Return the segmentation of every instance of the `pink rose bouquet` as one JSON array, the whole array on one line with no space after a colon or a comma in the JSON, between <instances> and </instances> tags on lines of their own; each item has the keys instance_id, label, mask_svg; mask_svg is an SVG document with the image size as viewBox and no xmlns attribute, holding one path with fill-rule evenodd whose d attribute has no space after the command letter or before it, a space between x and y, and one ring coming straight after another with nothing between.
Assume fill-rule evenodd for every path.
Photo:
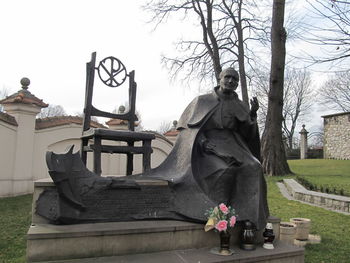
<instances>
[{"instance_id":1,"label":"pink rose bouquet","mask_svg":"<svg viewBox=\"0 0 350 263\"><path fill-rule=\"evenodd\" d=\"M206 225L205 227L205 231L209 231L209 230L213 229L219 232L226 232L230 226L232 228L235 226L237 218L235 213L235 209L234 209L229 206L227 206L223 203L222 203L217 206L213 208L208 210L206 214L208 216L208 220Z\"/></svg>"},{"instance_id":2,"label":"pink rose bouquet","mask_svg":"<svg viewBox=\"0 0 350 263\"><path fill-rule=\"evenodd\" d=\"M220 231L218 232L225 231L227 230L227 226L228 224L226 220L220 220L215 226L216 230Z\"/></svg>"},{"instance_id":3,"label":"pink rose bouquet","mask_svg":"<svg viewBox=\"0 0 350 263\"><path fill-rule=\"evenodd\" d=\"M229 211L228 207L224 204L222 202L219 206L220 211L224 213L226 215Z\"/></svg>"}]
</instances>

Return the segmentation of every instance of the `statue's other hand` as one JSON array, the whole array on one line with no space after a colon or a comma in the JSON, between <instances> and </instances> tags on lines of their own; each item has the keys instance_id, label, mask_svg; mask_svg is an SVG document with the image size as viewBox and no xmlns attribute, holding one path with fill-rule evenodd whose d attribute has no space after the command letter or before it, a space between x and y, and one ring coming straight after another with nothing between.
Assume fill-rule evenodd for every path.
<instances>
[{"instance_id":1,"label":"statue's other hand","mask_svg":"<svg viewBox=\"0 0 350 263\"><path fill-rule=\"evenodd\" d=\"M251 112L256 113L259 108L259 103L257 97L253 97L250 101L251 107Z\"/></svg>"},{"instance_id":2,"label":"statue's other hand","mask_svg":"<svg viewBox=\"0 0 350 263\"><path fill-rule=\"evenodd\" d=\"M207 141L204 146L205 152L212 152L214 150L215 146L215 144L213 144Z\"/></svg>"},{"instance_id":3,"label":"statue's other hand","mask_svg":"<svg viewBox=\"0 0 350 263\"><path fill-rule=\"evenodd\" d=\"M204 153L212 153L214 150L216 146L216 145L211 143L207 140L203 140L201 146L203 154Z\"/></svg>"}]
</instances>

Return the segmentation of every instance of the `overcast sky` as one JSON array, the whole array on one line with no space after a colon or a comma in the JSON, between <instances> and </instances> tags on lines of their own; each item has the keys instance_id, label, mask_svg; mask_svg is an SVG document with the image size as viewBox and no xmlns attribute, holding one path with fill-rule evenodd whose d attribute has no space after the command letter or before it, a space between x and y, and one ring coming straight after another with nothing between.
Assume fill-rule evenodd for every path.
<instances>
[{"instance_id":1,"label":"overcast sky","mask_svg":"<svg viewBox=\"0 0 350 263\"><path fill-rule=\"evenodd\" d=\"M170 83L168 71L163 69L160 62L161 54L172 52L172 43L183 36L195 34L191 23L170 22L154 31L152 26L146 23L147 15L139 6L146 1L86 0L9 0L0 2L0 88L6 88L14 92L20 89L20 78L27 77L32 81L28 90L48 104L62 105L68 114L75 114L82 111L83 107L85 83L85 64L90 58L93 51L97 51L97 62L108 56L115 56L123 62L128 71L135 70L138 86L136 107L141 114L144 128L156 130L162 122L178 119L186 106L198 93L198 88L194 84L191 88L179 82ZM98 106L103 105L103 109L112 110L127 101L126 93L119 93L118 88L113 90L103 85L98 85L99 81L96 76L95 81L97 85L95 91L94 104Z\"/></svg>"},{"instance_id":2,"label":"overcast sky","mask_svg":"<svg viewBox=\"0 0 350 263\"><path fill-rule=\"evenodd\" d=\"M0 51L0 88L7 88L14 92L20 88L20 78L29 77L32 82L28 90L49 104L61 104L70 115L83 110L85 82L85 63L90 60L92 51L97 51L97 62L108 56L115 56L123 62L128 71L135 70L138 85L137 100L137 108L142 117L143 125L146 129L157 129L162 121L170 121L178 119L183 110L196 94L198 89L183 88L180 83L170 83L168 73L160 64L161 53L171 51L173 42L188 30L188 25L170 24L154 32L152 26L146 23L147 17L144 11L140 10L140 4L144 1L86 0L13 0L0 2L0 30L1 34ZM111 110L127 101L126 95L102 85L98 86L99 79L95 78L98 88L95 92L94 103L98 106L103 105L104 109Z\"/></svg>"}]
</instances>

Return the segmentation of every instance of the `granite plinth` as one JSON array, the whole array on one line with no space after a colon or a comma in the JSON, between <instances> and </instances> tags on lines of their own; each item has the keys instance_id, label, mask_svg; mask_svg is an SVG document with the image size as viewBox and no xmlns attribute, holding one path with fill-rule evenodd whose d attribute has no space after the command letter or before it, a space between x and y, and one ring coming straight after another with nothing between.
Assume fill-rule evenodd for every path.
<instances>
[{"instance_id":1,"label":"granite plinth","mask_svg":"<svg viewBox=\"0 0 350 263\"><path fill-rule=\"evenodd\" d=\"M304 249L288 245L282 242L275 242L275 249L271 250L267 250L259 246L255 251L244 251L235 246L233 248L235 252L232 256L221 256L210 253L210 248L206 248L182 250L166 251L154 253L150 253L134 254L109 257L89 258L74 260L52 261L46 261L46 263L123 263L165 263L163 262L172 263L199 263L197 262L206 263L251 263L255 262L264 263L304 263Z\"/></svg>"},{"instance_id":2,"label":"granite plinth","mask_svg":"<svg viewBox=\"0 0 350 263\"><path fill-rule=\"evenodd\" d=\"M205 232L203 224L199 224L187 222L170 220L158 220L156 221L142 221L120 222L65 225L37 224L30 227L27 236L27 258L28 262L36 262L54 260L100 257L141 253L147 253L173 250L198 248L214 246L219 243L219 236L215 231ZM232 245L238 242L240 227L234 227L232 234L233 237L231 241Z\"/></svg>"},{"instance_id":3,"label":"granite plinth","mask_svg":"<svg viewBox=\"0 0 350 263\"><path fill-rule=\"evenodd\" d=\"M269 251L262 249L261 245L257 244L257 250L249 252L239 249L239 234L242 229L238 226L232 229L231 245L238 252L230 258L215 257L208 252L212 248L219 245L219 234L213 231L205 232L203 224L199 224L187 222L170 220L158 220L156 221L141 221L83 224L67 225L36 224L30 227L27 237L27 262L46 262L62 260L66 261L82 259L77 262L87 262L93 258L98 262L130 262L142 262L141 257L134 254L146 254L147 262L163 262L161 261L152 261L151 258L173 258L173 262L219 262L303 262L304 252L296 247L287 245L277 241L275 250ZM189 261L176 261L182 255ZM198 258L198 261L191 261L191 258ZM207 258L210 261L201 261Z\"/></svg>"},{"instance_id":4,"label":"granite plinth","mask_svg":"<svg viewBox=\"0 0 350 263\"><path fill-rule=\"evenodd\" d=\"M32 225L29 229L27 237L27 262L69 262L74 259L80 262L88 262L92 260L99 262L106 262L98 260L105 260L109 262L139 262L140 257L135 255L147 253L148 262L165 262L155 260L159 258L173 258L175 263L180 254L190 258L194 255L205 259L207 251L219 245L219 234L213 231L204 232L204 225L195 223L172 220L146 220L122 222L93 223L66 225L57 225L49 224L47 220L36 214L34 209L38 196L47 188L51 189L55 187L50 179L35 182L35 189L33 199L33 212ZM236 246L238 251L241 228L238 223L233 229L231 239L231 245ZM146 180L142 183L149 186L164 184L164 182ZM279 228L279 218L271 217L267 220L273 223L275 229ZM262 231L256 233L257 242L262 242ZM200 261L204 262L227 262L225 261ZM303 257L300 251L297 257ZM260 262L252 260L242 262ZM304 262L302 261L284 261L288 262ZM273 254L278 254L278 249ZM254 252L251 256L256 257ZM114 259L118 261L109 261Z\"/></svg>"}]
</instances>

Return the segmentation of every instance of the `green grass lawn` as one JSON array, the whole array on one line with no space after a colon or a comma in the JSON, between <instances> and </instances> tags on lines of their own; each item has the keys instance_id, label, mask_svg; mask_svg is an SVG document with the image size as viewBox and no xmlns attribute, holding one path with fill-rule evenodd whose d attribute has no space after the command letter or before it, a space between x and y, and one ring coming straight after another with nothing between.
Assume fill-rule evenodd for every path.
<instances>
[{"instance_id":1,"label":"green grass lawn","mask_svg":"<svg viewBox=\"0 0 350 263\"><path fill-rule=\"evenodd\" d=\"M279 192L276 182L287 177L267 177L269 206L271 215L279 217L284 221L288 221L293 217L303 217L310 218L312 222L311 233L320 235L322 239L322 244L307 245L306 252L305 262L310 263L332 262L337 263L350 262L349 258L350 252L350 216L333 212L320 208L285 199ZM29 195L10 198L0 198L0 263L14 263L25 262L26 240L26 236L31 220L31 206L32 196ZM310 177L318 182L322 181L342 184L344 177L346 184L346 177L350 181L350 161L322 160L298 160L294 161L290 161L291 168L295 173Z\"/></svg>"},{"instance_id":2,"label":"green grass lawn","mask_svg":"<svg viewBox=\"0 0 350 263\"><path fill-rule=\"evenodd\" d=\"M315 159L308 159L306 160L292 160L288 161L291 169L296 175L300 176L305 179L318 189L318 191L334 193L338 194L342 191L346 196L350 196L350 160L337 160Z\"/></svg>"},{"instance_id":3,"label":"green grass lawn","mask_svg":"<svg viewBox=\"0 0 350 263\"><path fill-rule=\"evenodd\" d=\"M290 218L297 217L302 217L311 219L311 233L316 234L321 236L322 240L321 244L307 245L305 252L305 262L316 263L326 262L343 263L350 262L350 215L345 215L329 211L322 208L310 206L296 201L290 201L284 198L280 193L276 184L276 182L286 177L271 177L267 179L268 187L268 197L270 212L270 214L279 217L283 221L289 221Z\"/></svg>"},{"instance_id":4,"label":"green grass lawn","mask_svg":"<svg viewBox=\"0 0 350 263\"><path fill-rule=\"evenodd\" d=\"M32 195L25 195L23 196L14 197L10 198L0 198L0 263L19 263L25 262L26 246L26 234L30 225L31 221L31 211Z\"/></svg>"}]
</instances>

